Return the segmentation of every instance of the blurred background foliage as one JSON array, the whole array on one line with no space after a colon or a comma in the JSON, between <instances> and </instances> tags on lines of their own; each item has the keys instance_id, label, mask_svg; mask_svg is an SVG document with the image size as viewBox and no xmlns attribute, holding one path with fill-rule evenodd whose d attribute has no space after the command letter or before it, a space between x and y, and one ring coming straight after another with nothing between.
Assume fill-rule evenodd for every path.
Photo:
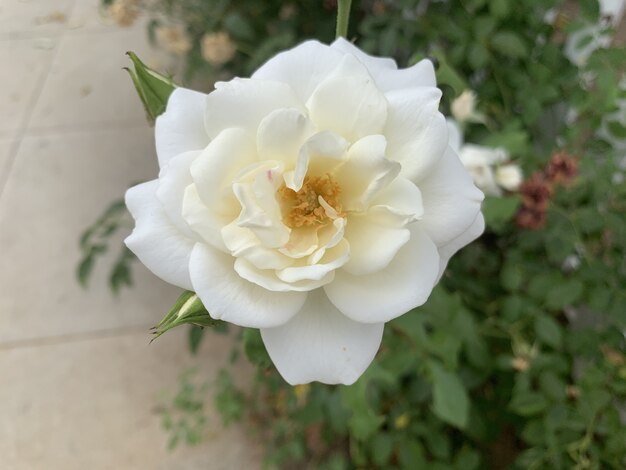
<instances>
[{"instance_id":1,"label":"blurred background foliage","mask_svg":"<svg viewBox=\"0 0 626 470\"><path fill-rule=\"evenodd\" d=\"M528 177L518 193L488 198L484 207L487 223L485 235L455 256L427 304L389 323L377 359L353 387L314 385L287 386L270 363L257 330L230 331L236 340L231 358L233 363L248 358L255 370L252 387L239 388L226 368L211 390L225 423L241 420L265 442L267 466L280 468L373 469L583 469L626 468L626 185L623 180L626 169L626 50L612 39L613 20L596 1L512 0L364 0L354 2L349 37L371 54L394 57L402 67L426 57L435 62L446 114L452 101L467 88L476 91L482 122L464 123L465 140L492 147L503 147ZM230 0L103 0L103 7L122 25L143 16L153 43L181 57L185 70L173 78L180 84L210 90L214 81L248 75L275 53L312 37L329 43L333 39L336 3L331 0L280 1ZM173 433L171 444L197 442L202 428L203 401L186 375L179 395L164 412L164 425ZM82 242L88 265L80 271L83 281L89 276L95 256L106 248L106 234L116 231L120 208L114 205ZM117 288L132 282L125 250L111 284ZM197 349L204 330L194 325L189 335L191 351ZM599 35L609 38L598 47L593 45ZM571 49L588 49L586 54L572 55ZM220 333L228 330L219 322L213 322Z\"/></svg>"}]
</instances>

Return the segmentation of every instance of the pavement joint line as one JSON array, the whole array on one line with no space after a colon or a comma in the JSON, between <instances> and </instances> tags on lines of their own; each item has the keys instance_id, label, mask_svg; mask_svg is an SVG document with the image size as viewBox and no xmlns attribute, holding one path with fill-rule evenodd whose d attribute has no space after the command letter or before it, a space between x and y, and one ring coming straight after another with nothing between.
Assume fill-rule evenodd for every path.
<instances>
[{"instance_id":1,"label":"pavement joint line","mask_svg":"<svg viewBox=\"0 0 626 470\"><path fill-rule=\"evenodd\" d=\"M11 145L7 159L0 171L0 201L1 201L15 162L21 142L26 132L36 105L41 95L50 74L51 69L61 47L61 40L51 53L45 66L41 73L34 91L26 106L26 112L14 135L14 140Z\"/></svg>"},{"instance_id":2,"label":"pavement joint line","mask_svg":"<svg viewBox=\"0 0 626 470\"><path fill-rule=\"evenodd\" d=\"M44 346L51 346L103 339L125 336L129 336L144 333L146 346L149 345L151 337L150 330L154 325L152 324L145 324L143 325L131 326L73 333L62 334L53 336L22 339L0 342L0 352L19 349L34 348Z\"/></svg>"}]
</instances>

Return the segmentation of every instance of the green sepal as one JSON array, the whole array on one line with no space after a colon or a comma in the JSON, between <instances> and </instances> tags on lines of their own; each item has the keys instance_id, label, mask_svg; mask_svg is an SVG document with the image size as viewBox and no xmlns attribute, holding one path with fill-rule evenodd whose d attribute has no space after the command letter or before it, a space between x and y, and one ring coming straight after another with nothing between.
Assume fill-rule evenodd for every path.
<instances>
[{"instance_id":1,"label":"green sepal","mask_svg":"<svg viewBox=\"0 0 626 470\"><path fill-rule=\"evenodd\" d=\"M197 295L193 292L189 291L185 291L177 300L171 309L158 325L153 328L154 340L167 331L180 325L187 324L195 325L201 327L216 326L221 322L212 318Z\"/></svg>"},{"instance_id":2,"label":"green sepal","mask_svg":"<svg viewBox=\"0 0 626 470\"><path fill-rule=\"evenodd\" d=\"M154 120L165 111L169 97L176 87L175 83L169 78L149 68L139 59L135 53L129 51L127 54L133 63L133 69L127 68L123 69L128 72L147 113L150 119Z\"/></svg>"}]
</instances>

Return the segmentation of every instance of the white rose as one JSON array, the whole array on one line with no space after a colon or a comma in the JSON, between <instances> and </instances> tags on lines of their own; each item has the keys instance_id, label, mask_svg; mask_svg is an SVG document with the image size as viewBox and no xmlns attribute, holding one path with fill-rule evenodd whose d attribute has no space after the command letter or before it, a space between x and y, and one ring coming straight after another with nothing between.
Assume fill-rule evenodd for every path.
<instances>
[{"instance_id":1,"label":"white rose","mask_svg":"<svg viewBox=\"0 0 626 470\"><path fill-rule=\"evenodd\" d=\"M514 191L518 190L523 180L523 174L521 168L517 164L509 163L497 167L495 173L495 179L497 184L508 191Z\"/></svg>"},{"instance_id":2,"label":"white rose","mask_svg":"<svg viewBox=\"0 0 626 470\"><path fill-rule=\"evenodd\" d=\"M156 120L156 147L161 170L158 179L130 188L125 198L137 225L125 243L149 269L166 281L197 293L212 317L243 326L260 328L266 348L282 376L291 384L313 382L353 384L373 359L380 344L384 323L424 303L451 256L482 233L485 224L479 208L483 197L448 144L446 120L437 110L440 97L431 63L425 60L407 69L398 69L393 59L371 57L341 38L329 47L312 40L272 58L250 78L218 83L209 96L178 87L170 97L166 112Z\"/></svg>"},{"instance_id":3,"label":"white rose","mask_svg":"<svg viewBox=\"0 0 626 470\"><path fill-rule=\"evenodd\" d=\"M485 119L481 114L476 111L476 106L477 100L475 91L469 90L465 90L451 102L451 112L454 118L461 123L468 121L475 122L481 122Z\"/></svg>"}]
</instances>

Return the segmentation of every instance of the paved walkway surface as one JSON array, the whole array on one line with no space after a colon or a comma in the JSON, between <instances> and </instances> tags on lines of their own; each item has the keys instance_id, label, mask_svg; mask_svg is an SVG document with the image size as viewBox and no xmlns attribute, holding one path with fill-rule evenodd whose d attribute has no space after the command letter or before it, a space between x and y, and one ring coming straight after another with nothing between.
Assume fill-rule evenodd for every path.
<instances>
[{"instance_id":1,"label":"paved walkway surface","mask_svg":"<svg viewBox=\"0 0 626 470\"><path fill-rule=\"evenodd\" d=\"M179 373L192 366L199 366L201 378L210 381L228 358L228 338L208 335L197 358L187 354L185 331L171 332L149 346L148 328L157 322L180 292L162 283L139 265L135 269L137 286L115 298L107 288L105 266L100 266L87 291L78 286L74 274L79 255L77 243L81 231L133 182L153 178L157 171L151 130L146 124L142 108L122 67L128 64L123 52L134 49L149 62L165 60L147 46L144 24L122 29L110 23L98 12L98 0L0 0L0 468L4 470L191 469L258 469L259 451L239 427L222 428L217 412L209 410L210 431L201 446L166 451L167 436L160 424L159 406L164 402L163 395L177 391Z\"/></svg>"}]
</instances>

